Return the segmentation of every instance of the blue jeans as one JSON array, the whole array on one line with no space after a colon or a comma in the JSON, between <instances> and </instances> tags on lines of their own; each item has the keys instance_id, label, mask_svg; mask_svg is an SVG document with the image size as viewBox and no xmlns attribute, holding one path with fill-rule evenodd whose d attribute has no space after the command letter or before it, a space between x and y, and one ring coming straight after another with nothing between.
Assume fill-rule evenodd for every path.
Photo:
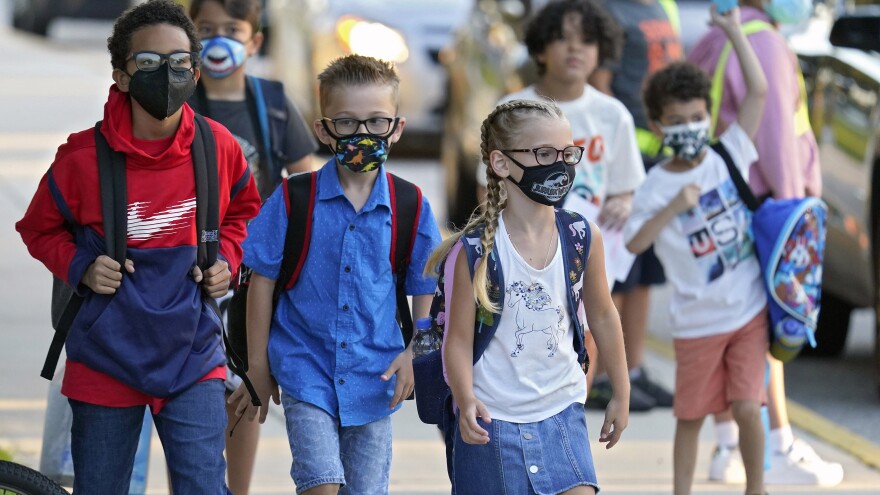
<instances>
[{"instance_id":1,"label":"blue jeans","mask_svg":"<svg viewBox=\"0 0 880 495\"><path fill-rule=\"evenodd\" d=\"M317 406L297 400L286 394L282 394L282 404L284 408L289 440L293 459L291 474L298 494L322 484L342 484L339 495L388 495L392 437L390 416L361 426L340 426L339 420Z\"/></svg>"},{"instance_id":2,"label":"blue jeans","mask_svg":"<svg viewBox=\"0 0 880 495\"><path fill-rule=\"evenodd\" d=\"M164 449L173 491L179 494L230 495L225 483L226 465L224 456L226 420L224 382L218 378L197 383L170 400L153 419ZM73 416L71 444L74 467L74 494L127 495L140 433L144 418L144 407L106 407L70 400Z\"/></svg>"}]
</instances>

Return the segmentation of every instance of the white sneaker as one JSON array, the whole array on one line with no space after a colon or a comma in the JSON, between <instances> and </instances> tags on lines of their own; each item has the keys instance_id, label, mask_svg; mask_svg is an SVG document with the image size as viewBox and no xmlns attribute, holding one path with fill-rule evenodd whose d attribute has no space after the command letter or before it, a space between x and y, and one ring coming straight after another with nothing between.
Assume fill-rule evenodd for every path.
<instances>
[{"instance_id":1,"label":"white sneaker","mask_svg":"<svg viewBox=\"0 0 880 495\"><path fill-rule=\"evenodd\" d=\"M823 461L810 445L799 439L795 439L792 445L787 452L776 452L771 456L770 467L764 474L764 483L770 485L808 485L826 487L836 486L842 482L844 474L842 464Z\"/></svg>"},{"instance_id":2,"label":"white sneaker","mask_svg":"<svg viewBox=\"0 0 880 495\"><path fill-rule=\"evenodd\" d=\"M746 479L744 467L741 456L737 447L729 448L721 446L717 446L713 452L709 472L709 480L732 484L740 484L745 483Z\"/></svg>"}]
</instances>

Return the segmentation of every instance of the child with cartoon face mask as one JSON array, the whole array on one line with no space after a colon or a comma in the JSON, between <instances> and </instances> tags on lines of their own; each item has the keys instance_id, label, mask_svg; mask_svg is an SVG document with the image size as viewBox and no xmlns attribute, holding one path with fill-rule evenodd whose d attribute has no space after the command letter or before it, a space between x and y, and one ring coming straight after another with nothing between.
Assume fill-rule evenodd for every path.
<instances>
[{"instance_id":1,"label":"child with cartoon face mask","mask_svg":"<svg viewBox=\"0 0 880 495\"><path fill-rule=\"evenodd\" d=\"M190 14L202 43L200 52L202 77L188 103L198 112L223 124L238 141L255 179L261 197L264 201L282 180L282 174L312 170L312 153L317 150L317 144L298 110L286 97L281 83L246 75L246 60L258 53L265 37L260 30L262 2L258 0L193 0L190 4ZM229 486L236 495L247 495L254 464L259 432L259 423L243 422L236 426L234 435L226 435ZM244 335L243 325L247 291L236 290L226 306L230 335ZM233 391L241 380L230 371L227 375L227 391ZM243 266L241 284L246 286L248 270ZM229 410L229 429L237 423Z\"/></svg>"},{"instance_id":2,"label":"child with cartoon face mask","mask_svg":"<svg viewBox=\"0 0 880 495\"><path fill-rule=\"evenodd\" d=\"M198 112L224 124L238 140L255 176L262 197L264 201L280 182L284 171L288 173L312 170L312 154L317 150L317 143L299 111L286 97L281 83L246 75L246 60L258 53L265 37L260 30L261 0L193 0L190 5L190 13L202 43L201 57L202 79L189 103Z\"/></svg>"},{"instance_id":3,"label":"child with cartoon face mask","mask_svg":"<svg viewBox=\"0 0 880 495\"><path fill-rule=\"evenodd\" d=\"M674 413L677 419L674 450L674 495L690 495L700 430L704 417L730 408L739 429L739 443L745 469L746 495L764 494L764 438L760 410L766 395L764 384L765 357L768 347L767 302L750 228L751 216L738 194L721 153L726 152L745 177L757 155L753 141L761 120L768 85L756 55L743 31L738 7L720 16L713 5L711 22L723 31L736 53L745 83L745 94L735 119L720 137L720 147L709 148L712 102L709 77L698 67L689 63L676 63L654 74L648 81L643 95L651 128L675 154L651 169L633 198L633 210L624 232L628 250L640 254L652 244L673 289L670 305L676 360L676 375Z\"/></svg>"}]
</instances>

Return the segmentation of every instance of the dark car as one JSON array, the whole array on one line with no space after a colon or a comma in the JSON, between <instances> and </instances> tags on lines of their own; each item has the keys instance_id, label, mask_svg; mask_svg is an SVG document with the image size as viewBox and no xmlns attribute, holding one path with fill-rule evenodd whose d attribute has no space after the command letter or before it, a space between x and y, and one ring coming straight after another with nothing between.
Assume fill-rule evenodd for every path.
<instances>
[{"instance_id":1,"label":"dark car","mask_svg":"<svg viewBox=\"0 0 880 495\"><path fill-rule=\"evenodd\" d=\"M119 15L136 2L132 0L12 0L13 6L13 27L42 35L46 35L52 21L58 18L81 18L115 20Z\"/></svg>"},{"instance_id":2,"label":"dark car","mask_svg":"<svg viewBox=\"0 0 880 495\"><path fill-rule=\"evenodd\" d=\"M876 316L880 307L880 132L880 34L880 6L861 7L837 19L831 31L827 48L796 48L807 81L810 98L811 122L819 144L823 176L823 198L829 206L829 216L822 303L817 334L818 354L837 355L844 349L852 308L873 308ZM875 317L877 369L877 376L880 381L880 325Z\"/></svg>"}]
</instances>

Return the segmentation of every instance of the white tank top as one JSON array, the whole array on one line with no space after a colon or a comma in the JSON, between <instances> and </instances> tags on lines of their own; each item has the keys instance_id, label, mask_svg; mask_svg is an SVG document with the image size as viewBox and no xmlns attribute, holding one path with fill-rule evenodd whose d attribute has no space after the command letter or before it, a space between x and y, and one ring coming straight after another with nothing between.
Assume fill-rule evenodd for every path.
<instances>
[{"instance_id":1,"label":"white tank top","mask_svg":"<svg viewBox=\"0 0 880 495\"><path fill-rule=\"evenodd\" d=\"M517 423L529 423L543 420L560 412L575 402L584 403L586 399L586 381L573 346L574 328L568 310L566 295L567 288L560 239L551 262L542 270L533 269L518 253L509 238L502 215L499 215L499 225L495 239L495 248L504 276L504 303L498 328L486 350L473 369L474 392L476 397L485 404L492 418Z\"/></svg>"}]
</instances>

